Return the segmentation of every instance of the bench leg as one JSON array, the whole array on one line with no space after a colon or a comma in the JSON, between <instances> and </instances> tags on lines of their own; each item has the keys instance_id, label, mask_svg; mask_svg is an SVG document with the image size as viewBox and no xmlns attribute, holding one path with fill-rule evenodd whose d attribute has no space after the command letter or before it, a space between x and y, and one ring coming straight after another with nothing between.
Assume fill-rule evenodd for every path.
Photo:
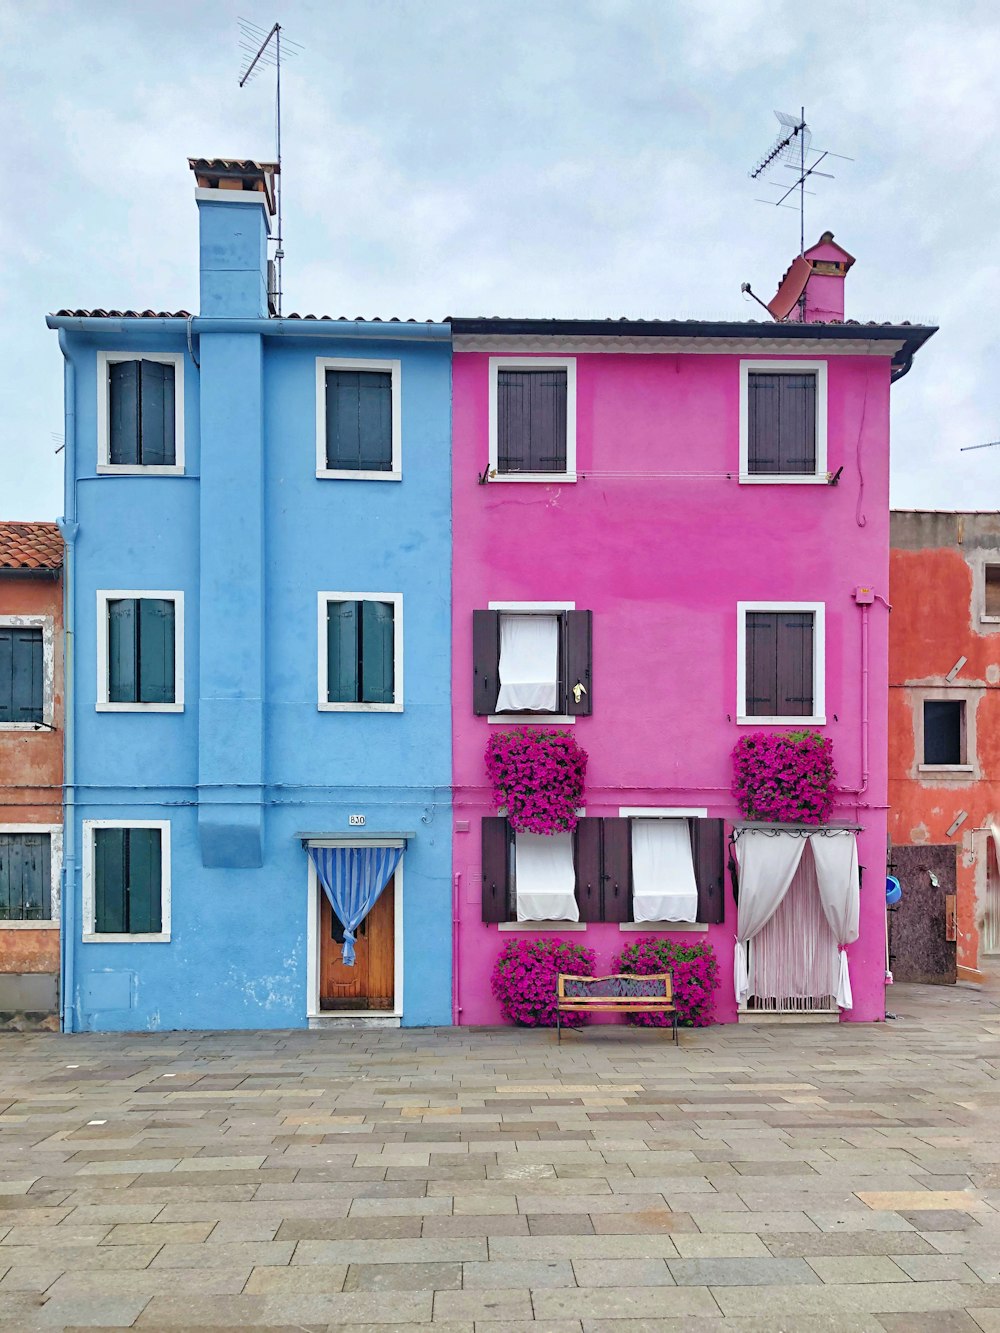
<instances>
[{"instance_id":1,"label":"bench leg","mask_svg":"<svg viewBox=\"0 0 1000 1333\"><path fill-rule=\"evenodd\" d=\"M561 1013L557 1004L557 1042L561 1045Z\"/></svg>"},{"instance_id":2,"label":"bench leg","mask_svg":"<svg viewBox=\"0 0 1000 1333\"><path fill-rule=\"evenodd\" d=\"M673 1028L673 1041L675 1045L679 1045L678 1028L677 1014L676 1011L673 1015L673 1020L672 1024Z\"/></svg>"}]
</instances>

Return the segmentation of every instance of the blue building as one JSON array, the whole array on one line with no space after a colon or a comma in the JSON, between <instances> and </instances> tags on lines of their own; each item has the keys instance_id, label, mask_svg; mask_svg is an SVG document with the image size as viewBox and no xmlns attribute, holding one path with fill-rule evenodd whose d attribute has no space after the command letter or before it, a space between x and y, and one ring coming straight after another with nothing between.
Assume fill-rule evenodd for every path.
<instances>
[{"instance_id":1,"label":"blue building","mask_svg":"<svg viewBox=\"0 0 1000 1333\"><path fill-rule=\"evenodd\" d=\"M450 469L450 332L446 324L275 317L269 302L267 243L273 212L273 166L261 163L193 159L200 237L200 314L64 310L49 318L65 358L67 705L62 1024L69 1031L318 1026L348 1018L386 1026L451 1022Z\"/></svg>"}]
</instances>

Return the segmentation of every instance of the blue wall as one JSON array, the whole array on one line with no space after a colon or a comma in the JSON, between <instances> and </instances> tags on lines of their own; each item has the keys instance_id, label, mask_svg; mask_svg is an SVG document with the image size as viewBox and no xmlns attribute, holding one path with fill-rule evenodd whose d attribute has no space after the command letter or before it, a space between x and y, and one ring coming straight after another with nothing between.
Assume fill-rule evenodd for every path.
<instances>
[{"instance_id":1,"label":"blue wall","mask_svg":"<svg viewBox=\"0 0 1000 1333\"><path fill-rule=\"evenodd\" d=\"M450 470L450 346L447 330L320 323L294 337L287 322L258 320L253 329L198 319L190 357L184 320L76 322L67 335L68 353L76 369L76 485L79 531L74 554L76 859L68 868L75 905L69 1027L79 1030L183 1028L303 1027L307 1022L307 857L297 834L348 835L348 814L365 814L367 832L411 832L403 863L403 1024L447 1024L451 1019ZM96 476L97 350L184 352L186 473L181 477ZM83 819L170 819L173 921L169 943L81 941ZM181 589L185 594L185 705L183 713L97 713L97 589ZM401 360L403 481L346 481L316 478L316 360L318 356ZM400 713L322 713L317 707L317 593L325 589L403 594L404 710Z\"/></svg>"}]
</instances>

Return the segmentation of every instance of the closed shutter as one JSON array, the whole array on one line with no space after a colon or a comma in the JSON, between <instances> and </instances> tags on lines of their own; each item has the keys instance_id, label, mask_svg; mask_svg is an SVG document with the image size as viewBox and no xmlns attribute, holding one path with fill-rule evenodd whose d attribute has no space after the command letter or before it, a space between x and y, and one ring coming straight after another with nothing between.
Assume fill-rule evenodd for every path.
<instances>
[{"instance_id":1,"label":"closed shutter","mask_svg":"<svg viewBox=\"0 0 1000 1333\"><path fill-rule=\"evenodd\" d=\"M509 879L509 837L508 820L500 817L482 817L482 921L490 923L507 921L513 917Z\"/></svg>"},{"instance_id":2,"label":"closed shutter","mask_svg":"<svg viewBox=\"0 0 1000 1333\"><path fill-rule=\"evenodd\" d=\"M499 691L499 611L473 611L473 695L474 713L479 716L489 716L495 712Z\"/></svg>"},{"instance_id":3,"label":"closed shutter","mask_svg":"<svg viewBox=\"0 0 1000 1333\"><path fill-rule=\"evenodd\" d=\"M566 663L566 695L565 706L568 716L590 716L592 711L592 614L589 610L565 612L566 644L564 659ZM578 703L573 688L579 684L583 686Z\"/></svg>"},{"instance_id":4,"label":"closed shutter","mask_svg":"<svg viewBox=\"0 0 1000 1333\"><path fill-rule=\"evenodd\" d=\"M720 819L709 819L699 818L692 821L694 867L698 894L697 919L699 923L716 924L724 921L725 843L724 821Z\"/></svg>"},{"instance_id":5,"label":"closed shutter","mask_svg":"<svg viewBox=\"0 0 1000 1333\"><path fill-rule=\"evenodd\" d=\"M777 614L766 612L747 612L746 617L746 712L748 716L777 716Z\"/></svg>"},{"instance_id":6,"label":"closed shutter","mask_svg":"<svg viewBox=\"0 0 1000 1333\"><path fill-rule=\"evenodd\" d=\"M811 716L814 708L813 691L814 617L812 612L782 612L778 617L777 650L777 674L776 689L778 705L777 717Z\"/></svg>"},{"instance_id":7,"label":"closed shutter","mask_svg":"<svg viewBox=\"0 0 1000 1333\"><path fill-rule=\"evenodd\" d=\"M109 403L109 461L113 464L136 465L141 461L140 448L140 361L126 361L113 363L109 367L108 399Z\"/></svg>"},{"instance_id":8,"label":"closed shutter","mask_svg":"<svg viewBox=\"0 0 1000 1333\"><path fill-rule=\"evenodd\" d=\"M161 929L161 829L133 828L125 831L127 844L127 931L132 934L159 933Z\"/></svg>"},{"instance_id":9,"label":"closed shutter","mask_svg":"<svg viewBox=\"0 0 1000 1333\"><path fill-rule=\"evenodd\" d=\"M802 475L814 473L816 468L816 375L812 373L750 373L748 377L748 466L750 474Z\"/></svg>"},{"instance_id":10,"label":"closed shutter","mask_svg":"<svg viewBox=\"0 0 1000 1333\"><path fill-rule=\"evenodd\" d=\"M134 598L108 601L108 698L110 702L136 702L138 698L138 668L137 603Z\"/></svg>"},{"instance_id":11,"label":"closed shutter","mask_svg":"<svg viewBox=\"0 0 1000 1333\"><path fill-rule=\"evenodd\" d=\"M329 370L326 379L326 460L328 469L352 471L392 471L392 373Z\"/></svg>"},{"instance_id":12,"label":"closed shutter","mask_svg":"<svg viewBox=\"0 0 1000 1333\"><path fill-rule=\"evenodd\" d=\"M357 601L328 602L327 617L328 681L328 702L356 703L359 699L358 658L359 646L359 607Z\"/></svg>"},{"instance_id":13,"label":"closed shutter","mask_svg":"<svg viewBox=\"0 0 1000 1333\"><path fill-rule=\"evenodd\" d=\"M361 660L362 666L362 702L389 704L394 703L394 608L392 604L366 600L361 602L362 626Z\"/></svg>"},{"instance_id":14,"label":"closed shutter","mask_svg":"<svg viewBox=\"0 0 1000 1333\"><path fill-rule=\"evenodd\" d=\"M138 701L145 703L173 703L175 699L175 605L172 600L151 598L138 599L139 634L138 638L139 686Z\"/></svg>"},{"instance_id":15,"label":"closed shutter","mask_svg":"<svg viewBox=\"0 0 1000 1333\"><path fill-rule=\"evenodd\" d=\"M43 636L41 628L6 627L0 630L0 722L11 723L42 722L44 701L44 665Z\"/></svg>"},{"instance_id":16,"label":"closed shutter","mask_svg":"<svg viewBox=\"0 0 1000 1333\"><path fill-rule=\"evenodd\" d=\"M125 933L127 929L126 887L127 883L126 852L126 830L121 828L99 828L94 830L94 880L95 932L100 933Z\"/></svg>"},{"instance_id":17,"label":"closed shutter","mask_svg":"<svg viewBox=\"0 0 1000 1333\"><path fill-rule=\"evenodd\" d=\"M497 467L500 474L523 472L535 473L565 472L567 461L567 373L564 369L510 370L500 369L497 382Z\"/></svg>"},{"instance_id":18,"label":"closed shutter","mask_svg":"<svg viewBox=\"0 0 1000 1333\"><path fill-rule=\"evenodd\" d=\"M625 922L631 920L631 838L630 821L626 818L609 818L603 820L603 866L602 871L603 893L603 920L610 922Z\"/></svg>"},{"instance_id":19,"label":"closed shutter","mask_svg":"<svg viewBox=\"0 0 1000 1333\"><path fill-rule=\"evenodd\" d=\"M20 920L21 906L21 847L16 835L0 834L0 920Z\"/></svg>"},{"instance_id":20,"label":"closed shutter","mask_svg":"<svg viewBox=\"0 0 1000 1333\"><path fill-rule=\"evenodd\" d=\"M580 818L577 824L574 847L574 859L576 879L576 894L581 922L598 922L603 920L602 861L602 820L598 818Z\"/></svg>"},{"instance_id":21,"label":"closed shutter","mask_svg":"<svg viewBox=\"0 0 1000 1333\"><path fill-rule=\"evenodd\" d=\"M148 466L174 465L175 459L175 370L172 364L143 360L141 364L140 389L140 417L141 421L140 462Z\"/></svg>"}]
</instances>

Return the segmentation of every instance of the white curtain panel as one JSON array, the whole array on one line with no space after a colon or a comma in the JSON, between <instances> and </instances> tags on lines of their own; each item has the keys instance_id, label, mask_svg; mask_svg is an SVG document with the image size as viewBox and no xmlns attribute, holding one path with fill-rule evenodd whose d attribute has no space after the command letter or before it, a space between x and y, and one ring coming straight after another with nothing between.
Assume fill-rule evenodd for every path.
<instances>
[{"instance_id":1,"label":"white curtain panel","mask_svg":"<svg viewBox=\"0 0 1000 1333\"><path fill-rule=\"evenodd\" d=\"M579 921L579 909L575 893L575 875L573 857L573 836L570 832L546 836L516 831L514 848L517 921Z\"/></svg>"},{"instance_id":2,"label":"white curtain panel","mask_svg":"<svg viewBox=\"0 0 1000 1333\"><path fill-rule=\"evenodd\" d=\"M687 819L642 818L633 820L631 829L634 921L640 922L682 921L693 922L697 920L697 887L695 877L690 831Z\"/></svg>"},{"instance_id":3,"label":"white curtain panel","mask_svg":"<svg viewBox=\"0 0 1000 1333\"><path fill-rule=\"evenodd\" d=\"M800 860L787 893L770 919L752 939L750 949L750 993L766 1008L780 1010L810 1008L836 994L838 983L838 946L822 906L814 860L806 851ZM809 838L802 841L815 845L816 839Z\"/></svg>"},{"instance_id":4,"label":"white curtain panel","mask_svg":"<svg viewBox=\"0 0 1000 1333\"><path fill-rule=\"evenodd\" d=\"M826 918L840 948L839 977L837 991L837 1004L843 1009L852 1009L853 1002L846 945L855 941L859 935L860 887L856 836L848 830L834 833L813 835L809 838L815 864L820 897Z\"/></svg>"},{"instance_id":5,"label":"white curtain panel","mask_svg":"<svg viewBox=\"0 0 1000 1333\"><path fill-rule=\"evenodd\" d=\"M734 987L737 1004L744 1004L749 994L749 979L744 945L756 935L774 914L788 890L805 848L805 838L782 831L773 832L746 828L735 842L739 871L739 895L737 933L734 960Z\"/></svg>"},{"instance_id":6,"label":"white curtain panel","mask_svg":"<svg viewBox=\"0 0 1000 1333\"><path fill-rule=\"evenodd\" d=\"M558 659L559 621L556 615L534 614L510 614L500 616L500 640L498 712L556 711L558 704Z\"/></svg>"}]
</instances>

